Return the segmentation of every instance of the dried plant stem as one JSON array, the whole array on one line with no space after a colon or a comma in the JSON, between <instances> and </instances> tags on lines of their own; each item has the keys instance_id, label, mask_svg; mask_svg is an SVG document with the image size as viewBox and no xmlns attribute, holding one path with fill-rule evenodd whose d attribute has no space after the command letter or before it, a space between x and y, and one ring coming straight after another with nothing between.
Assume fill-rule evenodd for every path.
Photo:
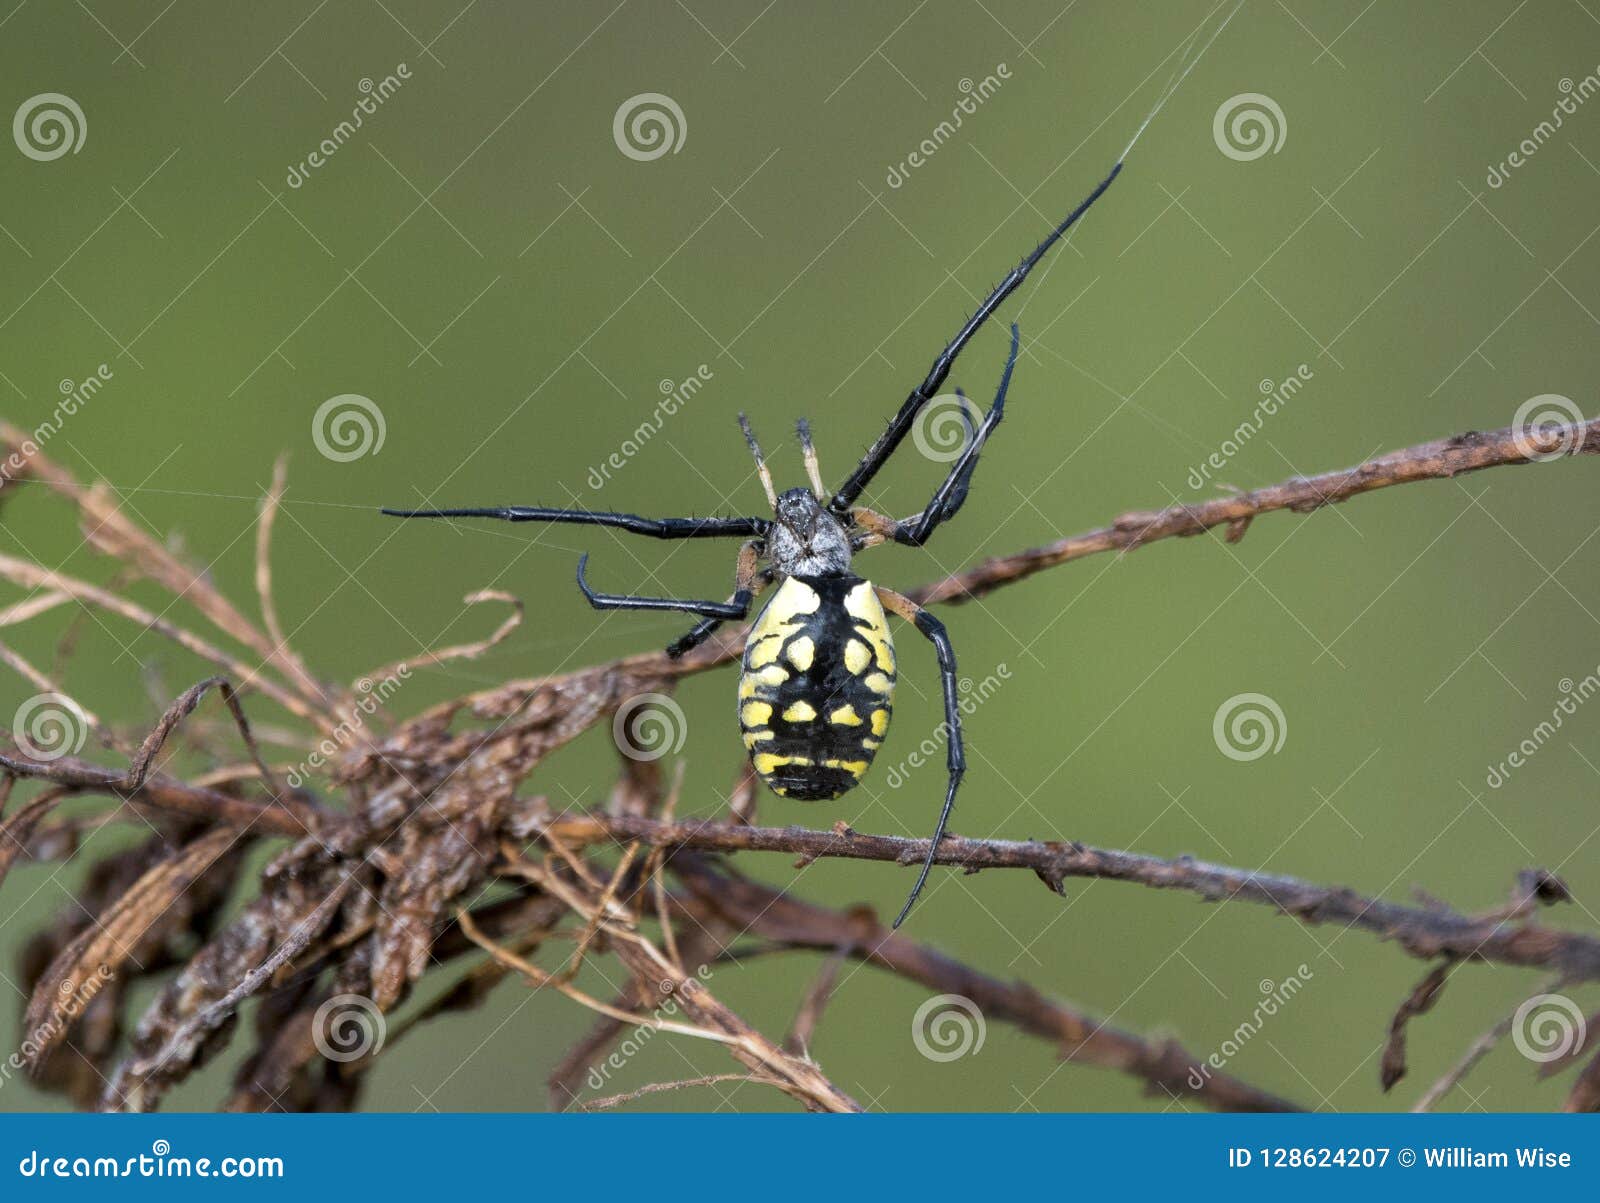
<instances>
[{"instance_id":1,"label":"dried plant stem","mask_svg":"<svg viewBox=\"0 0 1600 1203\"><path fill-rule=\"evenodd\" d=\"M1319 885L1296 878L1179 857L1173 859L1071 843L982 840L947 835L934 862L972 872L987 869L1033 870L1054 891L1069 877L1127 881L1153 888L1187 890L1210 901L1237 900L1269 906L1308 924L1336 923L1392 940L1420 959L1444 956L1530 967L1556 967L1576 979L1600 978L1600 938L1495 917L1475 918L1447 909L1418 908L1367 897L1345 887ZM664 822L641 817L569 814L527 817L522 824L530 834L551 834L572 845L635 840L656 846L725 851L768 851L806 858L847 858L916 865L927 855L928 840L862 834L851 830L747 827L709 821Z\"/></svg>"},{"instance_id":2,"label":"dried plant stem","mask_svg":"<svg viewBox=\"0 0 1600 1203\"><path fill-rule=\"evenodd\" d=\"M651 1083L632 1091L583 1101L577 1105L578 1110L591 1112L611 1109L625 1103L635 1101L648 1095L688 1088L707 1086L727 1082L752 1083L783 1088L783 1084L776 1079L750 1074L725 1073L669 1082Z\"/></svg>"},{"instance_id":3,"label":"dried plant stem","mask_svg":"<svg viewBox=\"0 0 1600 1203\"><path fill-rule=\"evenodd\" d=\"M907 594L920 604L968 600L1051 567L1102 552L1132 550L1161 539L1199 534L1219 526L1229 527L1230 541L1237 541L1255 516L1283 510L1306 514L1365 492L1418 481L1445 479L1486 468L1544 462L1543 456L1600 453L1600 418L1584 423L1540 429L1510 427L1488 433L1470 432L1388 453L1348 469L1297 478L1243 493L1150 511L1131 511L1118 516L1110 525L1015 554L992 559Z\"/></svg>"}]
</instances>

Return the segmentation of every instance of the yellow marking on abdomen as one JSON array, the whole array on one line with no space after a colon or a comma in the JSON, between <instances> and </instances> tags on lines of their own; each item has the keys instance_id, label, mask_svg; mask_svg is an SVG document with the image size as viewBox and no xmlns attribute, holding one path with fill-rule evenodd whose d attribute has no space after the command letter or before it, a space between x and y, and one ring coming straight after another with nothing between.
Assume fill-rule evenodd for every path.
<instances>
[{"instance_id":1,"label":"yellow marking on abdomen","mask_svg":"<svg viewBox=\"0 0 1600 1203\"><path fill-rule=\"evenodd\" d=\"M852 705L847 704L829 713L829 722L835 725L850 726L856 726L861 725L863 721L855 711Z\"/></svg>"},{"instance_id":2,"label":"yellow marking on abdomen","mask_svg":"<svg viewBox=\"0 0 1600 1203\"><path fill-rule=\"evenodd\" d=\"M860 623L859 631L870 641L880 668L891 675L896 668L891 637L883 608L872 586L865 581L851 588L844 598L845 610Z\"/></svg>"},{"instance_id":3,"label":"yellow marking on abdomen","mask_svg":"<svg viewBox=\"0 0 1600 1203\"><path fill-rule=\"evenodd\" d=\"M742 723L749 728L765 727L769 724L773 708L769 703L762 701L747 701L741 708L740 714Z\"/></svg>"},{"instance_id":4,"label":"yellow marking on abdomen","mask_svg":"<svg viewBox=\"0 0 1600 1203\"><path fill-rule=\"evenodd\" d=\"M846 761L834 759L822 761L823 767L841 770L849 773L853 776L859 778L865 774L870 764L866 760L857 761Z\"/></svg>"},{"instance_id":5,"label":"yellow marking on abdomen","mask_svg":"<svg viewBox=\"0 0 1600 1203\"><path fill-rule=\"evenodd\" d=\"M782 716L785 722L796 723L813 721L817 716L817 712L810 704L804 701L797 701L783 711Z\"/></svg>"},{"instance_id":6,"label":"yellow marking on abdomen","mask_svg":"<svg viewBox=\"0 0 1600 1203\"><path fill-rule=\"evenodd\" d=\"M779 768L787 766L807 766L813 763L810 759L802 756L783 756L771 753L758 753L752 759L752 764L757 774L764 778L769 777Z\"/></svg>"},{"instance_id":7,"label":"yellow marking on abdomen","mask_svg":"<svg viewBox=\"0 0 1600 1203\"><path fill-rule=\"evenodd\" d=\"M759 668L776 660L782 645L782 637L778 635L770 635L751 643L747 654L746 666L752 669Z\"/></svg>"},{"instance_id":8,"label":"yellow marking on abdomen","mask_svg":"<svg viewBox=\"0 0 1600 1203\"><path fill-rule=\"evenodd\" d=\"M889 712L883 709L876 709L870 715L871 728L873 735L881 739L886 733L889 722Z\"/></svg>"},{"instance_id":9,"label":"yellow marking on abdomen","mask_svg":"<svg viewBox=\"0 0 1600 1203\"><path fill-rule=\"evenodd\" d=\"M871 650L866 643L856 639L851 639L846 642L844 653L844 660L847 670L853 675L858 675L865 671L871 664L872 656Z\"/></svg>"},{"instance_id":10,"label":"yellow marking on abdomen","mask_svg":"<svg viewBox=\"0 0 1600 1203\"><path fill-rule=\"evenodd\" d=\"M792 640L788 645L785 651L786 658L799 670L803 672L809 670L814 660L815 648L814 640L807 636L801 636Z\"/></svg>"}]
</instances>

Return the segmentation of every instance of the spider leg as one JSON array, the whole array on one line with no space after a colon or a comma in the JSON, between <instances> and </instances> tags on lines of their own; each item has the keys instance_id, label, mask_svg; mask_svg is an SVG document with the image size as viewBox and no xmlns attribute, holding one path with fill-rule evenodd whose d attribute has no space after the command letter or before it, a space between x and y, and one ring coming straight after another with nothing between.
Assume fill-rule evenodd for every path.
<instances>
[{"instance_id":1,"label":"spider leg","mask_svg":"<svg viewBox=\"0 0 1600 1203\"><path fill-rule=\"evenodd\" d=\"M829 509L837 515L845 514L910 431L921 408L936 395L961 351L992 314L1023 282L1030 272L1051 248L1104 193L1122 170L1123 163L1119 160L1090 194L1058 225L996 286L935 360L925 380L912 391L884 432L870 447L858 465L829 502Z\"/></svg>"},{"instance_id":2,"label":"spider leg","mask_svg":"<svg viewBox=\"0 0 1600 1203\"><path fill-rule=\"evenodd\" d=\"M737 601L742 594L750 598L771 583L774 574L771 568L759 569L757 563L760 547L758 541L750 541L741 548L737 571L735 592L730 602ZM709 638L724 622L724 618L705 618L684 635L667 647L666 654L673 659L680 658Z\"/></svg>"},{"instance_id":3,"label":"spider leg","mask_svg":"<svg viewBox=\"0 0 1600 1203\"><path fill-rule=\"evenodd\" d=\"M598 610L656 610L679 611L719 619L742 619L747 615L752 594L750 590L741 590L728 602L632 596L597 593L590 588L585 578L585 570L588 557L587 552L580 557L577 573L577 583L592 607Z\"/></svg>"},{"instance_id":4,"label":"spider leg","mask_svg":"<svg viewBox=\"0 0 1600 1203\"><path fill-rule=\"evenodd\" d=\"M632 514L530 506L508 506L453 509L405 510L383 507L382 514L403 518L420 518L485 517L515 522L544 522L617 527L635 534L664 539L763 536L770 527L772 520L758 517L650 518Z\"/></svg>"},{"instance_id":5,"label":"spider leg","mask_svg":"<svg viewBox=\"0 0 1600 1203\"><path fill-rule=\"evenodd\" d=\"M1010 352L992 406L974 431L969 423L968 442L945 479L920 514L895 523L884 533L896 542L917 547L924 545L938 526L954 517L965 501L981 450L990 434L1003 418L1005 401L1019 350L1019 334L1017 326L1012 323Z\"/></svg>"},{"instance_id":6,"label":"spider leg","mask_svg":"<svg viewBox=\"0 0 1600 1203\"><path fill-rule=\"evenodd\" d=\"M948 781L946 795L930 845L915 884L893 925L896 929L903 923L923 889L945 833L958 788L966 769L960 713L955 655L944 624L930 613L904 596L883 587L876 587L876 592L886 609L913 623L934 645L939 665L945 713Z\"/></svg>"}]
</instances>

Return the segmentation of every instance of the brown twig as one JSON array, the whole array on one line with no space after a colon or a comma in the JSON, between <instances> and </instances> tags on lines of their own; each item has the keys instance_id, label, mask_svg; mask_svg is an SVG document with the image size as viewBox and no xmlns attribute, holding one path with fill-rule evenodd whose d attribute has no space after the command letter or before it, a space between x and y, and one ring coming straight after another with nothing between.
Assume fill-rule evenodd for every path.
<instances>
[{"instance_id":1,"label":"brown twig","mask_svg":"<svg viewBox=\"0 0 1600 1203\"><path fill-rule=\"evenodd\" d=\"M1459 962L1455 959L1447 959L1427 974L1400 1005L1390 1023L1389 1035L1385 1044L1380 1064L1380 1085L1385 1092L1389 1090L1407 1073L1406 1044L1407 1030L1410 1020L1431 1010L1438 1000L1451 971Z\"/></svg>"},{"instance_id":2,"label":"brown twig","mask_svg":"<svg viewBox=\"0 0 1600 1203\"><path fill-rule=\"evenodd\" d=\"M262 758L232 684L224 677L210 677L189 688L171 704L139 746L126 769L119 773L90 765L71 755L44 762L0 753L0 769L20 778L36 778L174 809L193 816L247 824L261 823L269 830L284 834L302 835L316 829L313 809L289 799ZM220 793L213 789L181 785L167 781L152 771L153 760L174 730L213 687L219 691L259 775L273 791L271 802L255 803ZM184 803L174 804L180 795Z\"/></svg>"},{"instance_id":3,"label":"brown twig","mask_svg":"<svg viewBox=\"0 0 1600 1203\"><path fill-rule=\"evenodd\" d=\"M1063 1059L1133 1075L1162 1097L1187 1097L1223 1111L1296 1111L1298 1106L1208 1065L1173 1041L1154 1043L1046 997L1026 983L998 981L881 924L863 910L841 912L811 904L750 881L721 874L693 854L683 854L675 865L693 894L685 905L733 924L736 930L769 938L784 946L833 951L847 946L850 956L941 993L957 994L972 1001L988 1019L1005 1021L1054 1043Z\"/></svg>"},{"instance_id":4,"label":"brown twig","mask_svg":"<svg viewBox=\"0 0 1600 1203\"><path fill-rule=\"evenodd\" d=\"M1415 1113L1429 1112L1463 1080L1470 1072L1511 1030L1516 1018L1517 1011L1513 1010L1478 1037L1455 1064L1428 1088L1411 1109ZM1564 980L1558 978L1540 992L1548 992L1559 988Z\"/></svg>"},{"instance_id":5,"label":"brown twig","mask_svg":"<svg viewBox=\"0 0 1600 1203\"><path fill-rule=\"evenodd\" d=\"M1033 871L1055 892L1068 877L1128 881L1152 888L1186 890L1210 901L1237 900L1266 905L1308 924L1338 924L1396 941L1412 955L1424 959L1445 956L1522 966L1557 968L1575 979L1600 978L1600 938L1496 918L1476 918L1446 909L1423 909L1366 897L1350 889L1182 857L1165 859L1145 854L1058 842L982 840L946 835L934 862L973 872L986 869L1025 869ZM652 845L722 851L767 851L805 858L846 858L916 865L927 855L928 841L903 837L867 835L850 830L822 831L800 828L746 827L708 821L665 822L630 816L533 813L520 819L519 830L531 835L549 833L572 845L636 840Z\"/></svg>"},{"instance_id":6,"label":"brown twig","mask_svg":"<svg viewBox=\"0 0 1600 1203\"><path fill-rule=\"evenodd\" d=\"M726 1082L752 1083L782 1088L782 1083L772 1078L749 1074L725 1073L668 1082L651 1083L632 1091L583 1101L577 1104L577 1110L592 1112L611 1109L651 1094L666 1092L687 1088L706 1086Z\"/></svg>"},{"instance_id":7,"label":"brown twig","mask_svg":"<svg viewBox=\"0 0 1600 1203\"><path fill-rule=\"evenodd\" d=\"M1197 535L1219 526L1230 527L1229 542L1237 542L1249 522L1262 514L1286 510L1304 515L1365 492L1413 482L1449 478L1486 468L1544 462L1544 456L1600 453L1600 419L1577 424L1539 429L1511 427L1487 433L1469 432L1391 452L1344 470L1293 479L1251 491L1150 511L1126 511L1109 525L1019 553L993 558L907 594L920 604L967 601L1048 568L1100 552L1133 550L1163 538Z\"/></svg>"}]
</instances>

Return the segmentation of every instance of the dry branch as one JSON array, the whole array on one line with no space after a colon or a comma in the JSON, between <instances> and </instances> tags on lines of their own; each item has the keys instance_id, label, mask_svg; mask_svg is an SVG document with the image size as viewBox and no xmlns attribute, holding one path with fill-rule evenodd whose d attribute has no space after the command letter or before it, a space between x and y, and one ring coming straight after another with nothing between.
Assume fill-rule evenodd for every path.
<instances>
[{"instance_id":1,"label":"dry branch","mask_svg":"<svg viewBox=\"0 0 1600 1203\"><path fill-rule=\"evenodd\" d=\"M1100 552L1132 550L1163 538L1197 535L1219 526L1229 527L1234 542L1255 517L1278 510L1306 514L1362 493L1417 481L1443 479L1488 468L1548 461L1546 457L1600 453L1600 418L1585 423L1539 429L1510 427L1488 433L1470 432L1392 452L1344 470L1295 479L1240 494L1156 510L1124 512L1108 526L1011 555L996 557L907 594L920 603L969 600L1045 569Z\"/></svg>"},{"instance_id":2,"label":"dry branch","mask_svg":"<svg viewBox=\"0 0 1600 1203\"><path fill-rule=\"evenodd\" d=\"M976 971L932 947L886 927L864 910L840 912L801 901L755 883L714 871L701 859L685 854L682 871L693 898L686 904L702 917L719 916L740 930L766 937L783 946L833 951L842 947L851 956L941 993L958 994L974 1001L987 1018L1003 1020L1054 1043L1063 1059L1123 1072L1143 1080L1151 1092L1165 1098L1192 1097L1210 1107L1227 1111L1296 1111L1298 1106L1224 1072L1196 1073L1203 1061L1172 1041L1154 1042L1090 1017L1020 982L1006 983Z\"/></svg>"},{"instance_id":3,"label":"dry branch","mask_svg":"<svg viewBox=\"0 0 1600 1203\"><path fill-rule=\"evenodd\" d=\"M1502 915L1477 918L1446 909L1418 908L1367 897L1345 887L1319 885L1288 876L1209 863L1186 857L1170 859L1067 842L982 840L946 835L934 862L972 872L988 869L1031 869L1055 892L1068 877L1127 881L1153 888L1190 891L1209 901L1238 900L1266 905L1308 924L1339 924L1395 941L1415 957L1428 959L1441 956L1561 970L1574 979L1600 978L1600 938L1509 920ZM522 819L519 829L531 835L552 834L569 845L637 841L657 846L721 851L768 851L806 858L846 858L916 865L927 855L928 841L903 837L866 835L847 828L823 831L794 827L748 827L710 821L664 822L647 818L590 814L553 814L535 811Z\"/></svg>"}]
</instances>

